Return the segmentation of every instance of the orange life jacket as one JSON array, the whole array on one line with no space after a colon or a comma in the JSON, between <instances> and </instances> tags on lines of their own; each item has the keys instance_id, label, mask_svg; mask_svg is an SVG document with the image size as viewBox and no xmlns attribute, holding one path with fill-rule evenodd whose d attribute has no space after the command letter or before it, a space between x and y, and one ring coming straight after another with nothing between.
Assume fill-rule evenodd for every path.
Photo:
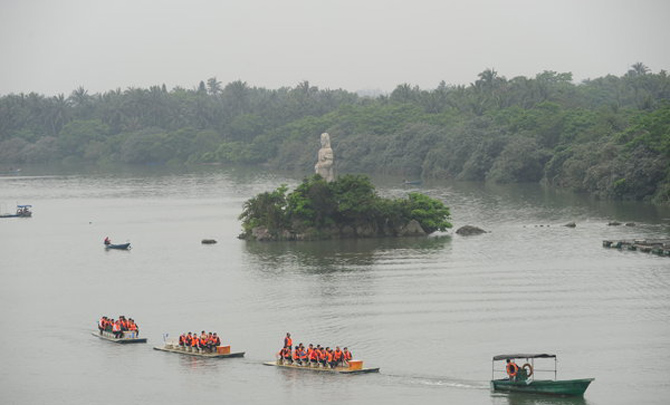
<instances>
[{"instance_id":1,"label":"orange life jacket","mask_svg":"<svg viewBox=\"0 0 670 405\"><path fill-rule=\"evenodd\" d=\"M130 326L129 324L128 329L132 331L136 331L137 329L137 325L133 322L134 323L130 323Z\"/></svg>"},{"instance_id":2,"label":"orange life jacket","mask_svg":"<svg viewBox=\"0 0 670 405\"><path fill-rule=\"evenodd\" d=\"M338 349L333 352L333 356L334 360L338 361L342 359L342 351L341 351Z\"/></svg>"},{"instance_id":3,"label":"orange life jacket","mask_svg":"<svg viewBox=\"0 0 670 405\"><path fill-rule=\"evenodd\" d=\"M316 359L316 353L314 349L313 348L309 348L308 350L307 348L307 355L310 360Z\"/></svg>"},{"instance_id":4,"label":"orange life jacket","mask_svg":"<svg viewBox=\"0 0 670 405\"><path fill-rule=\"evenodd\" d=\"M333 361L333 357L332 350L331 352L327 352L327 360L328 362L332 362Z\"/></svg>"},{"instance_id":5,"label":"orange life jacket","mask_svg":"<svg viewBox=\"0 0 670 405\"><path fill-rule=\"evenodd\" d=\"M192 338L191 347L195 347L199 346L199 338L196 336L195 336Z\"/></svg>"},{"instance_id":6,"label":"orange life jacket","mask_svg":"<svg viewBox=\"0 0 670 405\"><path fill-rule=\"evenodd\" d=\"M507 364L507 374L511 377L512 377L516 376L518 371L518 366L513 362L511 362Z\"/></svg>"},{"instance_id":7,"label":"orange life jacket","mask_svg":"<svg viewBox=\"0 0 670 405\"><path fill-rule=\"evenodd\" d=\"M352 353L350 351L347 351L343 352L344 359L347 360L351 360L352 358Z\"/></svg>"},{"instance_id":8,"label":"orange life jacket","mask_svg":"<svg viewBox=\"0 0 670 405\"><path fill-rule=\"evenodd\" d=\"M216 346L220 346L221 342L218 336L213 338L213 344Z\"/></svg>"},{"instance_id":9,"label":"orange life jacket","mask_svg":"<svg viewBox=\"0 0 670 405\"><path fill-rule=\"evenodd\" d=\"M121 328L119 323L117 322L113 324L112 331L117 332L121 331Z\"/></svg>"},{"instance_id":10,"label":"orange life jacket","mask_svg":"<svg viewBox=\"0 0 670 405\"><path fill-rule=\"evenodd\" d=\"M292 339L290 337L286 337L284 340L284 345L285 347L289 347L292 346Z\"/></svg>"}]
</instances>

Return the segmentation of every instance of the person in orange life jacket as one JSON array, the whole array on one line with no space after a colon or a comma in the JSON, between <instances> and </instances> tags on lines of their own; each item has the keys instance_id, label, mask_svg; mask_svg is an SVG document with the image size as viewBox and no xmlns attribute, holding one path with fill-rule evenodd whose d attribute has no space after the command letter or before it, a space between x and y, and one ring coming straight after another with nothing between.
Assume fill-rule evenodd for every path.
<instances>
[{"instance_id":1,"label":"person in orange life jacket","mask_svg":"<svg viewBox=\"0 0 670 405\"><path fill-rule=\"evenodd\" d=\"M293 343L292 345L292 340L290 336L291 336L290 333L287 333L285 338L284 339L284 347L289 347L287 348L292 349Z\"/></svg>"},{"instance_id":2,"label":"person in orange life jacket","mask_svg":"<svg viewBox=\"0 0 670 405\"><path fill-rule=\"evenodd\" d=\"M345 347L343 349L343 362L346 366L352 358L352 353L347 349L349 348Z\"/></svg>"},{"instance_id":3,"label":"person in orange life jacket","mask_svg":"<svg viewBox=\"0 0 670 405\"><path fill-rule=\"evenodd\" d=\"M336 348L333 352L333 360L337 366L343 363L343 353L340 349L339 346L336 346Z\"/></svg>"},{"instance_id":4,"label":"person in orange life jacket","mask_svg":"<svg viewBox=\"0 0 670 405\"><path fill-rule=\"evenodd\" d=\"M99 320L98 325L98 327L100 335L102 335L102 333L105 329L107 320L106 316L104 316Z\"/></svg>"},{"instance_id":5,"label":"person in orange life jacket","mask_svg":"<svg viewBox=\"0 0 670 405\"><path fill-rule=\"evenodd\" d=\"M219 337L216 332L214 333L213 334L212 340L213 342L213 347L217 347L221 345L221 341Z\"/></svg>"},{"instance_id":6,"label":"person in orange life jacket","mask_svg":"<svg viewBox=\"0 0 670 405\"><path fill-rule=\"evenodd\" d=\"M197 335L198 334L193 334L191 343L191 347L194 348L200 348L200 340Z\"/></svg>"},{"instance_id":7,"label":"person in orange life jacket","mask_svg":"<svg viewBox=\"0 0 670 405\"><path fill-rule=\"evenodd\" d=\"M283 364L292 364L291 354L291 350L287 347L283 347L278 354Z\"/></svg>"},{"instance_id":8,"label":"person in orange life jacket","mask_svg":"<svg viewBox=\"0 0 670 405\"><path fill-rule=\"evenodd\" d=\"M315 351L313 346L314 345L310 343L307 349L306 353L307 357L306 359L308 364L311 365L316 363L315 355Z\"/></svg>"},{"instance_id":9,"label":"person in orange life jacket","mask_svg":"<svg viewBox=\"0 0 670 405\"><path fill-rule=\"evenodd\" d=\"M186 347L191 347L193 337L192 332L189 331L186 337L185 336L184 345Z\"/></svg>"},{"instance_id":10,"label":"person in orange life jacket","mask_svg":"<svg viewBox=\"0 0 670 405\"><path fill-rule=\"evenodd\" d=\"M327 348L321 348L321 349L319 352L319 361L320 363L324 368L327 367Z\"/></svg>"},{"instance_id":11,"label":"person in orange life jacket","mask_svg":"<svg viewBox=\"0 0 670 405\"><path fill-rule=\"evenodd\" d=\"M329 367L331 368L335 368L336 364L333 354L333 350L329 348L326 349L327 353L327 362Z\"/></svg>"},{"instance_id":12,"label":"person in orange life jacket","mask_svg":"<svg viewBox=\"0 0 670 405\"><path fill-rule=\"evenodd\" d=\"M114 332L114 337L117 338L119 338L123 336L123 332L121 328L121 324L118 320L113 324L112 329L113 334Z\"/></svg>"},{"instance_id":13,"label":"person in orange life jacket","mask_svg":"<svg viewBox=\"0 0 670 405\"><path fill-rule=\"evenodd\" d=\"M294 354L294 362L295 360L298 365L304 365L306 362L306 351L301 342L296 348Z\"/></svg>"},{"instance_id":14,"label":"person in orange life jacket","mask_svg":"<svg viewBox=\"0 0 670 405\"><path fill-rule=\"evenodd\" d=\"M518 366L513 360L507 359L506 362L506 371L511 381L515 381L518 373L519 368Z\"/></svg>"},{"instance_id":15,"label":"person in orange life jacket","mask_svg":"<svg viewBox=\"0 0 670 405\"><path fill-rule=\"evenodd\" d=\"M186 336L183 332L179 337L179 346L181 346L183 347L185 343Z\"/></svg>"},{"instance_id":16,"label":"person in orange life jacket","mask_svg":"<svg viewBox=\"0 0 670 405\"><path fill-rule=\"evenodd\" d=\"M136 338L139 337L139 328L138 326L132 318L130 318L128 324L128 330L134 332L134 335Z\"/></svg>"},{"instance_id":17,"label":"person in orange life jacket","mask_svg":"<svg viewBox=\"0 0 670 405\"><path fill-rule=\"evenodd\" d=\"M208 337L205 331L202 331L200 336L199 339L199 347L204 350L209 348L207 346Z\"/></svg>"}]
</instances>

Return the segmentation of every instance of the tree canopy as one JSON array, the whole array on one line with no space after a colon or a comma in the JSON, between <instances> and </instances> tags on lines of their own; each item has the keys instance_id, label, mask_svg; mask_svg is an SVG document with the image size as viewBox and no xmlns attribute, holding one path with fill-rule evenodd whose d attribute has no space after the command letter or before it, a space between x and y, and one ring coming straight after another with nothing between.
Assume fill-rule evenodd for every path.
<instances>
[{"instance_id":1,"label":"tree canopy","mask_svg":"<svg viewBox=\"0 0 670 405\"><path fill-rule=\"evenodd\" d=\"M275 90L253 87L240 80L224 85L214 77L201 81L192 89L177 87L169 91L162 85L90 94L81 86L67 96L46 97L35 93L0 96L0 164L62 162L157 164L207 163L238 164L264 164L273 168L312 172L320 133L330 132L338 173L385 173L399 176L499 182L538 182L613 199L651 200L658 203L670 203L670 79L665 71L654 73L642 63L636 63L620 77L610 75L573 84L570 72L543 71L532 77L521 76L508 79L494 69L483 70L469 86L451 86L442 82L434 89L423 89L404 82L388 95L365 97L343 90L320 89L307 81Z\"/></svg>"},{"instance_id":2,"label":"tree canopy","mask_svg":"<svg viewBox=\"0 0 670 405\"><path fill-rule=\"evenodd\" d=\"M288 189L286 184L271 192L264 192L248 200L239 218L242 222L243 231L242 238L249 238L255 228L262 227L277 239L290 239L288 235L303 234L305 238L340 237L344 235L355 237L383 236L396 235L411 221L416 221L427 234L453 227L449 221L450 213L449 208L442 202L419 193L409 193L408 199L389 199L378 196L373 185L367 176L347 174L339 177L334 182L327 182L318 174L305 179L296 189L287 194Z\"/></svg>"}]
</instances>

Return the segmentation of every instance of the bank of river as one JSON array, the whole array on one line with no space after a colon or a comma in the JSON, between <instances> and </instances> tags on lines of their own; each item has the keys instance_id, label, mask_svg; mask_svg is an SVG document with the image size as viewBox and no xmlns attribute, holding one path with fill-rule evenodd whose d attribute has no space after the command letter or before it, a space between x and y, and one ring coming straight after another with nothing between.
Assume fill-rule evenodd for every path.
<instances>
[{"instance_id":1,"label":"bank of river","mask_svg":"<svg viewBox=\"0 0 670 405\"><path fill-rule=\"evenodd\" d=\"M573 404L665 404L670 394L668 363L670 356L670 261L654 255L602 248L602 239L666 238L670 229L670 212L644 204L595 202L566 193L556 193L534 186L495 187L452 183L427 183L412 189L401 184L402 179L374 178L380 195L399 196L414 189L444 200L451 209L455 228L471 223L491 232L470 238L451 234L444 237L258 244L237 240L241 228L237 219L245 199L285 182L294 187L302 178L242 169L201 168L183 172L159 168L139 170L58 172L26 168L20 176L0 177L0 201L5 204L33 204L34 217L29 219L3 219L0 223L0 328L8 340L0 373L0 403L108 404L118 389L131 401L150 404L179 404L192 402L287 403L382 403ZM596 377L583 400L498 395L489 392L490 360L494 354L525 351L558 353L560 378ZM297 342L348 346L371 366L381 367L380 374L351 377L303 373L261 366L276 354L288 330ZM151 350L151 346L185 331L216 330L234 348L246 352L245 358L219 361L167 354ZM89 332L102 314L131 316L138 322L149 345L112 345L91 336ZM106 235L116 242L132 241L131 252L104 251L102 241ZM636 227L607 227L611 220L636 223ZM216 245L201 245L204 238L217 239ZM561 226L575 220L576 228Z\"/></svg>"}]
</instances>

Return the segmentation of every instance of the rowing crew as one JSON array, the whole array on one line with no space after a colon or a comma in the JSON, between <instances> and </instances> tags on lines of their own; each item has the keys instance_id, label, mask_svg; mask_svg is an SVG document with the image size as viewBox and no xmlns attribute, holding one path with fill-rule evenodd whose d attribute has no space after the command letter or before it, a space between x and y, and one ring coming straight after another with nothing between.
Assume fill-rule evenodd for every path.
<instances>
[{"instance_id":1,"label":"rowing crew","mask_svg":"<svg viewBox=\"0 0 670 405\"><path fill-rule=\"evenodd\" d=\"M131 318L126 319L122 314L117 320L104 316L99 320L98 324L98 328L101 336L104 331L113 333L115 338L119 338L123 337L123 333L126 331L134 332L133 333L134 338L139 336L139 328L135 321Z\"/></svg>"},{"instance_id":2,"label":"rowing crew","mask_svg":"<svg viewBox=\"0 0 670 405\"><path fill-rule=\"evenodd\" d=\"M293 351L290 346L283 347L278 354L278 360L285 364L295 364L301 366L308 366L330 368L334 368L338 366L348 366L348 362L352 359L352 354L346 346L341 351L338 345L334 350L329 347L322 347L318 344L315 348L311 343L306 349L301 342Z\"/></svg>"},{"instance_id":3,"label":"rowing crew","mask_svg":"<svg viewBox=\"0 0 670 405\"><path fill-rule=\"evenodd\" d=\"M205 333L205 331L202 331L200 336L197 335L197 333L188 332L188 334L182 333L179 338L179 346L186 348L188 347L201 349L202 350L207 350L211 352L216 352L216 347L221 346L221 341L217 333Z\"/></svg>"}]
</instances>

